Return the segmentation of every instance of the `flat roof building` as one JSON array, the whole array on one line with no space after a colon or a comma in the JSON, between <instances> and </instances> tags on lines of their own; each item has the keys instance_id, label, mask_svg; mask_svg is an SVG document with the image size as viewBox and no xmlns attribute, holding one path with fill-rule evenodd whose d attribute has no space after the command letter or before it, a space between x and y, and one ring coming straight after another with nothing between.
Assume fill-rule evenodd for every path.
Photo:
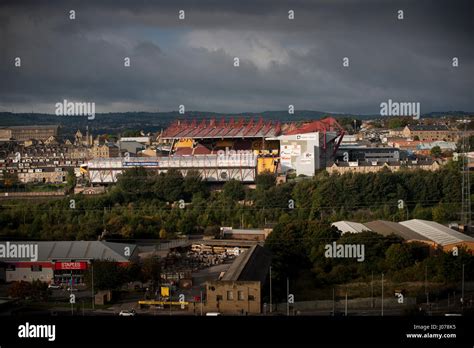
<instances>
[{"instance_id":1,"label":"flat roof building","mask_svg":"<svg viewBox=\"0 0 474 348\"><path fill-rule=\"evenodd\" d=\"M5 277L7 282L16 281L27 281L40 280L44 282L67 283L71 278L75 284L79 284L84 282L84 273L89 267L90 262L94 260L108 260L122 264L126 264L137 256L137 247L132 244L115 243L103 241L19 241L9 243L12 244L37 246L37 256L34 261L17 258L11 258L2 260L6 266Z\"/></svg>"}]
</instances>

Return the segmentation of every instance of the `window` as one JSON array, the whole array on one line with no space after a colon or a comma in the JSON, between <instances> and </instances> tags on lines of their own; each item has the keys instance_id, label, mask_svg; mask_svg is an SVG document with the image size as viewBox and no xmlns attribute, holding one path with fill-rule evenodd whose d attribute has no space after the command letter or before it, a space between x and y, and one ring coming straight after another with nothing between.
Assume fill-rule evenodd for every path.
<instances>
[{"instance_id":1,"label":"window","mask_svg":"<svg viewBox=\"0 0 474 348\"><path fill-rule=\"evenodd\" d=\"M34 272L41 272L42 270L42 266L40 265L32 265L31 267L31 271Z\"/></svg>"},{"instance_id":2,"label":"window","mask_svg":"<svg viewBox=\"0 0 474 348\"><path fill-rule=\"evenodd\" d=\"M227 300L233 300L233 291L227 291Z\"/></svg>"},{"instance_id":3,"label":"window","mask_svg":"<svg viewBox=\"0 0 474 348\"><path fill-rule=\"evenodd\" d=\"M242 291L238 291L238 300L240 301L244 300L244 292Z\"/></svg>"},{"instance_id":4,"label":"window","mask_svg":"<svg viewBox=\"0 0 474 348\"><path fill-rule=\"evenodd\" d=\"M223 297L222 299L222 295L217 295L216 297L216 301L222 301Z\"/></svg>"},{"instance_id":5,"label":"window","mask_svg":"<svg viewBox=\"0 0 474 348\"><path fill-rule=\"evenodd\" d=\"M249 295L248 297L249 301L254 301L255 300L254 295Z\"/></svg>"}]
</instances>

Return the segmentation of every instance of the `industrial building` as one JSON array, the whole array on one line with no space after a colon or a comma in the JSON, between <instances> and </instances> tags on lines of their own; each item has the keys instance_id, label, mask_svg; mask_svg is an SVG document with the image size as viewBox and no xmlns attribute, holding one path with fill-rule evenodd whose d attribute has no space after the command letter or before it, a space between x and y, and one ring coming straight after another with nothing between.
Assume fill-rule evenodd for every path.
<instances>
[{"instance_id":1,"label":"industrial building","mask_svg":"<svg viewBox=\"0 0 474 348\"><path fill-rule=\"evenodd\" d=\"M448 252L452 251L454 247L464 247L471 252L474 251L474 238L443 225L436 222L417 219L408 220L400 222L400 224L406 227L432 241L436 247Z\"/></svg>"},{"instance_id":2,"label":"industrial building","mask_svg":"<svg viewBox=\"0 0 474 348\"><path fill-rule=\"evenodd\" d=\"M396 162L407 158L405 151L400 151L400 149L395 147L374 147L364 146L346 145L342 144L339 148L337 152L335 157L336 161L349 161L370 162L374 161L389 162Z\"/></svg>"},{"instance_id":3,"label":"industrial building","mask_svg":"<svg viewBox=\"0 0 474 348\"><path fill-rule=\"evenodd\" d=\"M33 244L38 246L38 255L35 261L20 259L3 259L3 266L6 271L0 273L5 275L4 281L8 282L17 281L29 281L38 280L49 283L57 283L55 284L67 283L71 281L75 284L80 284L84 282L84 274L93 260L108 260L116 262L120 264L126 264L137 257L138 250L135 245L100 241L50 241L26 242L14 242L18 244Z\"/></svg>"},{"instance_id":4,"label":"industrial building","mask_svg":"<svg viewBox=\"0 0 474 348\"><path fill-rule=\"evenodd\" d=\"M360 233L366 231L372 231L365 225L360 223L349 221L339 221L332 223L331 226L336 227L342 234L349 233Z\"/></svg>"},{"instance_id":5,"label":"industrial building","mask_svg":"<svg viewBox=\"0 0 474 348\"><path fill-rule=\"evenodd\" d=\"M365 223L361 223L349 221L337 221L331 225L336 227L343 233L359 233L365 231L371 231L386 236L393 234L398 236L407 242L420 242L428 245L434 250L442 250L450 253L454 247L465 248L470 252L474 252L474 238L436 222L418 219L403 221L398 223L380 220L373 221Z\"/></svg>"},{"instance_id":6,"label":"industrial building","mask_svg":"<svg viewBox=\"0 0 474 348\"><path fill-rule=\"evenodd\" d=\"M273 230L269 228L261 229L235 229L231 227L221 227L221 237L224 239L252 240L257 241L264 241Z\"/></svg>"}]
</instances>

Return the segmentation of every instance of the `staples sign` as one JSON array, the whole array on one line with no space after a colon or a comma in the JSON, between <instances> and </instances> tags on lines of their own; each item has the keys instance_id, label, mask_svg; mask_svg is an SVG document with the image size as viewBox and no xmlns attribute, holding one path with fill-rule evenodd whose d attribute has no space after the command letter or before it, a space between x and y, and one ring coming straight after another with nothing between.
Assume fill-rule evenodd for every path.
<instances>
[{"instance_id":1,"label":"staples sign","mask_svg":"<svg viewBox=\"0 0 474 348\"><path fill-rule=\"evenodd\" d=\"M87 269L87 263L85 262L59 262L55 263L55 269L58 270L83 270Z\"/></svg>"}]
</instances>

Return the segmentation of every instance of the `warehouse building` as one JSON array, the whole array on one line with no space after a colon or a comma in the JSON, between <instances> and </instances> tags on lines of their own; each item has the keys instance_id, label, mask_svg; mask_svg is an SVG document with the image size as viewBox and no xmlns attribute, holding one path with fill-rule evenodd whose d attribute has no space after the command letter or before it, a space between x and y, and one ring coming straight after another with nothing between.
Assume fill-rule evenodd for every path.
<instances>
[{"instance_id":1,"label":"warehouse building","mask_svg":"<svg viewBox=\"0 0 474 348\"><path fill-rule=\"evenodd\" d=\"M272 228L258 229L234 229L231 227L221 227L221 237L224 239L252 240L255 241L264 241L272 231Z\"/></svg>"},{"instance_id":2,"label":"warehouse building","mask_svg":"<svg viewBox=\"0 0 474 348\"><path fill-rule=\"evenodd\" d=\"M371 231L375 232L384 236L388 236L393 234L399 237L408 242L421 242L433 244L433 242L427 238L402 225L398 223L389 221L381 220L376 220L370 222L364 223Z\"/></svg>"},{"instance_id":3,"label":"warehouse building","mask_svg":"<svg viewBox=\"0 0 474 348\"><path fill-rule=\"evenodd\" d=\"M393 234L398 236L407 242L420 242L428 245L432 250L436 250L440 249L447 252L451 252L454 247L464 247L470 252L474 251L474 238L436 222L418 219L403 221L398 223L381 220L371 221L364 224L350 221L337 221L331 225L336 227L343 233L359 233L365 231L371 231L386 236Z\"/></svg>"},{"instance_id":4,"label":"warehouse building","mask_svg":"<svg viewBox=\"0 0 474 348\"><path fill-rule=\"evenodd\" d=\"M349 233L360 233L366 231L371 231L371 229L365 225L361 223L349 221L338 221L333 223L332 222L331 226L336 227L342 234Z\"/></svg>"},{"instance_id":5,"label":"warehouse building","mask_svg":"<svg viewBox=\"0 0 474 348\"><path fill-rule=\"evenodd\" d=\"M464 247L471 252L474 251L474 238L445 226L436 222L417 219L408 220L400 222L401 225L406 227L433 242L435 246L447 252L451 252L454 247Z\"/></svg>"},{"instance_id":6,"label":"warehouse building","mask_svg":"<svg viewBox=\"0 0 474 348\"><path fill-rule=\"evenodd\" d=\"M8 282L17 281L28 281L39 280L44 282L60 284L70 282L72 278L73 284L80 284L84 282L84 274L93 260L109 260L125 265L137 257L138 251L135 245L100 241L43 241L41 242L14 242L17 244L33 244L38 246L38 253L37 257L34 261L14 258L4 259L5 277L4 281Z\"/></svg>"}]
</instances>

